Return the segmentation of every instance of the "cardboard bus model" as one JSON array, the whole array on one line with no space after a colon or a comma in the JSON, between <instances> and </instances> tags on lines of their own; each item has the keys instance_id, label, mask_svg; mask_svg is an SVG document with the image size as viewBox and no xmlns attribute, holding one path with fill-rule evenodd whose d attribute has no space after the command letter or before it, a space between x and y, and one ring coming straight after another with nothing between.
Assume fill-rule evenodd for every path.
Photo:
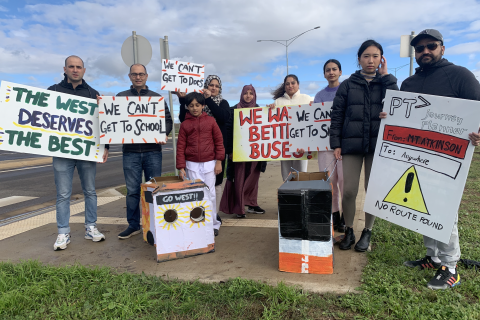
<instances>
[{"instance_id":1,"label":"cardboard bus model","mask_svg":"<svg viewBox=\"0 0 480 320\"><path fill-rule=\"evenodd\" d=\"M144 241L156 247L157 262L177 259L207 253L215 251L212 215L212 203L205 191L206 185L200 180L183 180L178 177L156 177L141 185L142 220Z\"/></svg>"},{"instance_id":2,"label":"cardboard bus model","mask_svg":"<svg viewBox=\"0 0 480 320\"><path fill-rule=\"evenodd\" d=\"M333 249L331 208L332 202L332 191L330 182L326 180L328 174L323 172L309 173L302 172L293 174L293 179L284 183L278 190L279 232L279 271L298 273L333 274Z\"/></svg>"}]
</instances>

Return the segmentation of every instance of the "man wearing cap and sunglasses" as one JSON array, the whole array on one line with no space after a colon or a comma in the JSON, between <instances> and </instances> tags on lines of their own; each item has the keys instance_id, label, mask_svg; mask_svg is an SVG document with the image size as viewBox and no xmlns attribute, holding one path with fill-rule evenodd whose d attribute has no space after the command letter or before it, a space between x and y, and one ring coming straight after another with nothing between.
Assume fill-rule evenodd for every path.
<instances>
[{"instance_id":1,"label":"man wearing cap and sunglasses","mask_svg":"<svg viewBox=\"0 0 480 320\"><path fill-rule=\"evenodd\" d=\"M419 33L409 44L415 48L415 58L419 66L414 75L403 81L400 91L404 91L449 97L480 101L480 84L472 73L468 69L454 64L443 58L445 51L443 37L440 32L434 29L426 29ZM460 257L460 251L458 231L457 226L458 214L452 232L449 243L442 243L424 235L424 244L427 249L426 256L418 260L404 262L405 266L412 267L438 269L435 275L427 285L430 289L447 289L460 284L460 277L455 267ZM472 132L469 137L473 145L479 145L480 134ZM381 117L386 117L386 113L382 112Z\"/></svg>"}]
</instances>

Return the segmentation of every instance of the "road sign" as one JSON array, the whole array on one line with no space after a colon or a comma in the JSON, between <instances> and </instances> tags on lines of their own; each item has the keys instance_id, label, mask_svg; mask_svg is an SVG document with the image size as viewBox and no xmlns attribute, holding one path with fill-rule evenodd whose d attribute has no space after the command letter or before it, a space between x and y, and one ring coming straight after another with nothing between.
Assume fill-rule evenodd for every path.
<instances>
[{"instance_id":1,"label":"road sign","mask_svg":"<svg viewBox=\"0 0 480 320\"><path fill-rule=\"evenodd\" d=\"M147 65L150 61L152 57L152 47L149 41L145 37L138 35L134 32L133 32L132 36L128 37L124 42L121 49L121 53L124 63L129 67L136 63Z\"/></svg>"}]
</instances>

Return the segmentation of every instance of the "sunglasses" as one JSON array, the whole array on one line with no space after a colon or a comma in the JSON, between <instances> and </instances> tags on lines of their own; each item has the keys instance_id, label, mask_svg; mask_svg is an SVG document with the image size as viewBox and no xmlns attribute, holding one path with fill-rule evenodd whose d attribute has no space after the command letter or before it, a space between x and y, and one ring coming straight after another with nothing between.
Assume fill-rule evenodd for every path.
<instances>
[{"instance_id":1,"label":"sunglasses","mask_svg":"<svg viewBox=\"0 0 480 320\"><path fill-rule=\"evenodd\" d=\"M435 43L430 43L426 45L422 45L416 46L414 48L416 53L422 53L424 51L425 47L429 49L428 50L432 51L436 50L439 45L436 41Z\"/></svg>"}]
</instances>

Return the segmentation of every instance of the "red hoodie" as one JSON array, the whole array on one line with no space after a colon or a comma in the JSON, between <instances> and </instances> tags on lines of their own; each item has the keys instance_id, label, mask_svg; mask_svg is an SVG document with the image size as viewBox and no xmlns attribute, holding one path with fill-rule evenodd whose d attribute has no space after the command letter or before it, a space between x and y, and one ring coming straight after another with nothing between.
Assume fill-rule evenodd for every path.
<instances>
[{"instance_id":1,"label":"red hoodie","mask_svg":"<svg viewBox=\"0 0 480 320\"><path fill-rule=\"evenodd\" d=\"M181 125L177 144L176 165L177 169L182 169L186 168L186 160L194 162L206 162L214 160L224 160L225 156L225 151L223 143L223 137L215 119L204 112L198 117L194 117L188 111Z\"/></svg>"}]
</instances>

